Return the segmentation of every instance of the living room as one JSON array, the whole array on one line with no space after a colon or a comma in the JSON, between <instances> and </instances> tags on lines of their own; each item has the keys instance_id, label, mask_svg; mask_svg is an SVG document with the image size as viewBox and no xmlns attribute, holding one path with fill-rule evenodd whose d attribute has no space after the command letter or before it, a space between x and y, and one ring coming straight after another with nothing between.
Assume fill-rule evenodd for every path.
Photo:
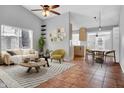
<instances>
[{"instance_id":1,"label":"living room","mask_svg":"<svg viewBox=\"0 0 124 93\"><path fill-rule=\"evenodd\" d=\"M103 5L89 5L85 6L81 5L57 5L53 6L45 5L0 5L0 27L1 25L0 34L0 48L1 52L0 61L0 82L2 83L2 87L11 87L13 88L18 87L29 88L40 87L38 88L49 87L55 88L57 87L62 88L66 87L67 88L74 87L79 88L88 87L92 88L93 87L103 87L101 88L108 87L124 87L124 83L123 76L124 78L123 70L124 66L123 59L123 29L123 24L124 7L120 5L111 5L107 6ZM115 56L111 58L107 62L103 59L98 62L94 61L95 58L90 58L95 56L94 53L96 54L96 51L105 52L109 50L114 50ZM87 49L91 49L93 55L87 59ZM41 9L46 9L51 8L46 11ZM101 45L101 37L103 41ZM116 61L112 60L116 57ZM76 11L80 9L83 11ZM80 75L83 77L79 79ZM78 56L81 55L81 57Z\"/></svg>"}]
</instances>

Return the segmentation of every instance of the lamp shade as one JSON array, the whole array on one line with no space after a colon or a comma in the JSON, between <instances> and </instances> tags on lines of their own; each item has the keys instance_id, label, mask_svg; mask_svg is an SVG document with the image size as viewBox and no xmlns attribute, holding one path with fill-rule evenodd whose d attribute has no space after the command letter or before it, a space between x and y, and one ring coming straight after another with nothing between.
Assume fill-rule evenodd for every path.
<instances>
[{"instance_id":1,"label":"lamp shade","mask_svg":"<svg viewBox=\"0 0 124 93\"><path fill-rule=\"evenodd\" d=\"M86 28L81 27L79 31L79 40L82 41L86 41L87 39L87 35Z\"/></svg>"}]
</instances>

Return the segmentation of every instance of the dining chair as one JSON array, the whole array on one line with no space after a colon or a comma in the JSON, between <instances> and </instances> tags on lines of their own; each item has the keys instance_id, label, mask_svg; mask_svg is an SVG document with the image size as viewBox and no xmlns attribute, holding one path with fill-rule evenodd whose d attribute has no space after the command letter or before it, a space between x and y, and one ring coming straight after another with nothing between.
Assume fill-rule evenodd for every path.
<instances>
[{"instance_id":1,"label":"dining chair","mask_svg":"<svg viewBox=\"0 0 124 93\"><path fill-rule=\"evenodd\" d=\"M92 56L92 64L94 64L94 55L95 55L93 51L89 49L86 49L86 52L85 61L89 63L88 60L88 56Z\"/></svg>"},{"instance_id":2,"label":"dining chair","mask_svg":"<svg viewBox=\"0 0 124 93\"><path fill-rule=\"evenodd\" d=\"M102 64L104 63L104 51L96 51L95 53L94 60L97 62L95 63L100 63L102 68Z\"/></svg>"},{"instance_id":3,"label":"dining chair","mask_svg":"<svg viewBox=\"0 0 124 93\"><path fill-rule=\"evenodd\" d=\"M116 61L116 59L115 50L112 50L105 53L105 62L108 62L106 61L107 57L115 59L114 60L115 63Z\"/></svg>"}]
</instances>

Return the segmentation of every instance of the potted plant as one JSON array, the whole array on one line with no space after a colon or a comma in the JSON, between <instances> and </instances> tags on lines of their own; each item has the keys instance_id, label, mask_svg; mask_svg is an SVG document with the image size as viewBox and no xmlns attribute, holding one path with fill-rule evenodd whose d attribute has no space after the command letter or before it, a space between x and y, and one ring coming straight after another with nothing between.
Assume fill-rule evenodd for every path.
<instances>
[{"instance_id":1,"label":"potted plant","mask_svg":"<svg viewBox=\"0 0 124 93\"><path fill-rule=\"evenodd\" d=\"M38 43L40 51L41 52L43 52L43 48L45 44L45 41L43 37L41 36Z\"/></svg>"}]
</instances>

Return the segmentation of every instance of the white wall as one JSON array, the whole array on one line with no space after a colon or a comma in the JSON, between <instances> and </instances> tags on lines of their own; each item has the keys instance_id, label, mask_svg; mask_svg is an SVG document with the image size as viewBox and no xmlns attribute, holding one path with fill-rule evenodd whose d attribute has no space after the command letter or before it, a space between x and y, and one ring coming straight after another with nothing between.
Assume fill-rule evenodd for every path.
<instances>
[{"instance_id":1,"label":"white wall","mask_svg":"<svg viewBox=\"0 0 124 93\"><path fill-rule=\"evenodd\" d=\"M3 24L17 27L21 28L30 29L34 31L33 34L33 45L34 49L38 49L38 40L40 36L41 31L39 30L41 30L41 26L43 22L42 20L33 14L29 11L24 8L20 5L0 5L0 26Z\"/></svg>"},{"instance_id":2,"label":"white wall","mask_svg":"<svg viewBox=\"0 0 124 93\"><path fill-rule=\"evenodd\" d=\"M92 17L87 16L74 13L70 13L70 22L71 22L73 27L73 31L78 32L79 32L80 27L84 27L87 28L87 31L93 31L91 32L96 31L94 32L98 31L99 27L98 29L99 23L98 22L99 20L98 19L96 20ZM115 25L102 26L102 30L104 31L109 30L113 30L113 26L118 26L118 24L113 24Z\"/></svg>"},{"instance_id":3,"label":"white wall","mask_svg":"<svg viewBox=\"0 0 124 93\"><path fill-rule=\"evenodd\" d=\"M64 13L66 14L63 14L59 16L54 17L49 19L47 19L44 21L47 26L46 28L47 28L46 32L47 36L46 34L47 40L46 47L51 50L62 49L64 49L66 52L65 60L68 60L66 61L70 60L69 57L70 59L70 54L69 50L70 52L69 47L69 13ZM51 42L49 34L53 32L59 28L62 28L60 27L64 28L65 32L66 32L66 36L63 41L61 41Z\"/></svg>"},{"instance_id":4,"label":"white wall","mask_svg":"<svg viewBox=\"0 0 124 93\"><path fill-rule=\"evenodd\" d=\"M121 6L120 17L120 55L121 53L120 58L120 63L123 71L124 73L124 6Z\"/></svg>"},{"instance_id":5,"label":"white wall","mask_svg":"<svg viewBox=\"0 0 124 93\"><path fill-rule=\"evenodd\" d=\"M72 23L73 29L74 30L76 30L82 27L82 26L86 28L91 28L96 26L97 25L97 21L96 23L95 20L93 18L87 17L87 16L74 13L70 13L70 22Z\"/></svg>"},{"instance_id":6,"label":"white wall","mask_svg":"<svg viewBox=\"0 0 124 93\"><path fill-rule=\"evenodd\" d=\"M120 47L120 39L119 41L120 36L119 27L114 27L112 33L113 34L112 37L112 45L113 43L112 49L114 49L116 54L116 62L120 62L120 57L119 59L120 55L120 49L119 51Z\"/></svg>"}]
</instances>

